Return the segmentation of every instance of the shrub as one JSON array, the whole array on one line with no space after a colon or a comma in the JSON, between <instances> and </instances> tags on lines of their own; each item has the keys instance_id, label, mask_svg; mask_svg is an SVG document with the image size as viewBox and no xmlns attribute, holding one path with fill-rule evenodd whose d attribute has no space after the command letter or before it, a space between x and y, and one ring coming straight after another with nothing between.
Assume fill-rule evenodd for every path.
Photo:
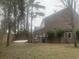
<instances>
[{"instance_id":1,"label":"shrub","mask_svg":"<svg viewBox=\"0 0 79 59\"><path fill-rule=\"evenodd\" d=\"M76 35L79 40L79 31L76 31Z\"/></svg>"},{"instance_id":2,"label":"shrub","mask_svg":"<svg viewBox=\"0 0 79 59\"><path fill-rule=\"evenodd\" d=\"M64 31L62 30L57 30L56 34L56 38L57 37L60 42L62 37L63 37L64 33Z\"/></svg>"},{"instance_id":3,"label":"shrub","mask_svg":"<svg viewBox=\"0 0 79 59\"><path fill-rule=\"evenodd\" d=\"M48 36L49 41L50 40L54 40L55 38L55 42L56 40L60 42L61 40L61 36L62 38L64 34L64 30L57 30L55 31L49 31L47 32Z\"/></svg>"},{"instance_id":4,"label":"shrub","mask_svg":"<svg viewBox=\"0 0 79 59\"><path fill-rule=\"evenodd\" d=\"M47 32L48 36L48 39L52 39L55 38L55 32L53 31L49 31Z\"/></svg>"},{"instance_id":5,"label":"shrub","mask_svg":"<svg viewBox=\"0 0 79 59\"><path fill-rule=\"evenodd\" d=\"M59 39L60 38L64 35L64 31L62 30L58 30L56 33L56 35Z\"/></svg>"}]
</instances>

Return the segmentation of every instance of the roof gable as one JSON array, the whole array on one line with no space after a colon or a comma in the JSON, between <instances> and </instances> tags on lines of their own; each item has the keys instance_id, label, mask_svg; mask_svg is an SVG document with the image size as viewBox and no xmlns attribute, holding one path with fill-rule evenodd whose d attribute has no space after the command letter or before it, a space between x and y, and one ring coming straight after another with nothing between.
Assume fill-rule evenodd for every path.
<instances>
[{"instance_id":1,"label":"roof gable","mask_svg":"<svg viewBox=\"0 0 79 59\"><path fill-rule=\"evenodd\" d=\"M46 27L46 28L50 29L55 28L60 28L67 29L71 29L72 28L71 23L71 10L70 10L67 8L66 8L58 12L56 12L56 13L49 16L44 19ZM75 20L75 24L78 28L79 26L79 15L75 12L74 14L76 15Z\"/></svg>"}]
</instances>

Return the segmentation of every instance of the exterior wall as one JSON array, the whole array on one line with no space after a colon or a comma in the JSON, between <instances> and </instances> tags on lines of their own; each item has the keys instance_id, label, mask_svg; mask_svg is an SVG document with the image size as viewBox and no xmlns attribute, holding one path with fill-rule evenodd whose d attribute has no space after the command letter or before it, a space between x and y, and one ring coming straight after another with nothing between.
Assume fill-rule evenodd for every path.
<instances>
[{"instance_id":1,"label":"exterior wall","mask_svg":"<svg viewBox=\"0 0 79 59\"><path fill-rule=\"evenodd\" d=\"M61 42L64 43L73 43L74 41L72 36L72 32L65 32L64 35L64 37L63 37Z\"/></svg>"},{"instance_id":2,"label":"exterior wall","mask_svg":"<svg viewBox=\"0 0 79 59\"><path fill-rule=\"evenodd\" d=\"M70 30L69 32L65 32L63 37L62 37L60 42L63 43L73 43L74 41L72 37L72 32ZM43 36L43 32L42 34L36 34L36 37L35 42L42 43L43 43L43 38L42 40L40 35L42 35L42 37L47 37L46 31ZM55 41L51 41L51 43L58 43L59 42L57 37L56 39L55 37ZM45 41L50 42L48 39Z\"/></svg>"}]
</instances>

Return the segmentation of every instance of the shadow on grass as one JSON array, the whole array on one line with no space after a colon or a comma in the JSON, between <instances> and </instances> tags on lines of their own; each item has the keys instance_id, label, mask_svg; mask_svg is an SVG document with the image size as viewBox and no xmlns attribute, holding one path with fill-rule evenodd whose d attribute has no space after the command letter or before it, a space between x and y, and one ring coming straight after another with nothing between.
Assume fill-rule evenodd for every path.
<instances>
[{"instance_id":1,"label":"shadow on grass","mask_svg":"<svg viewBox=\"0 0 79 59\"><path fill-rule=\"evenodd\" d=\"M75 47L74 46L74 44L68 44L63 47L69 48L79 48L79 46Z\"/></svg>"}]
</instances>

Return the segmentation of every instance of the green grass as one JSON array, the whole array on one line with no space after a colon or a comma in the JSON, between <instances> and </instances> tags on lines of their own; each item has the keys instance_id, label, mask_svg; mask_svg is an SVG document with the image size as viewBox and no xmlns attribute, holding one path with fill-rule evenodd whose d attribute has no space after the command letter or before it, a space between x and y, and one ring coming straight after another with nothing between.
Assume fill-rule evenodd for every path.
<instances>
[{"instance_id":1,"label":"green grass","mask_svg":"<svg viewBox=\"0 0 79 59\"><path fill-rule=\"evenodd\" d=\"M79 48L75 48L70 44L30 44L26 43L24 44L12 44L12 45L8 47L2 46L4 47L0 47L0 59L79 59Z\"/></svg>"}]
</instances>

